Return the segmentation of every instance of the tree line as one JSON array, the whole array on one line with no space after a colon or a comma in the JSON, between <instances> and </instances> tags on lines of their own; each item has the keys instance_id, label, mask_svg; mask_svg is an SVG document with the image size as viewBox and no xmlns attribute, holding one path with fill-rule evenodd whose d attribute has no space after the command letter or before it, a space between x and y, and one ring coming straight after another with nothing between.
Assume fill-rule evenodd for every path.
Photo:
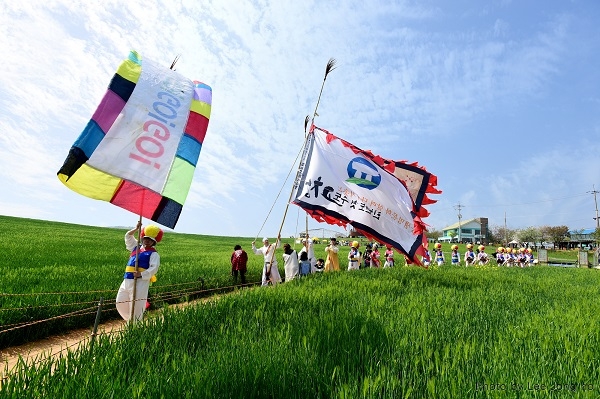
<instances>
[{"instance_id":1,"label":"tree line","mask_svg":"<svg viewBox=\"0 0 600 399\"><path fill-rule=\"evenodd\" d=\"M536 245L545 242L553 243L555 247L560 243L571 241L571 234L567 226L540 226L538 227L532 226L520 229L513 229L502 226L492 226L488 231L486 239L487 243L501 243L505 244L511 241L515 240L521 243L533 243ZM434 229L427 232L428 238L436 240L444 234L440 231ZM596 242L600 241L600 228L597 228L592 235ZM572 231L573 235L582 234L584 229Z\"/></svg>"}]
</instances>

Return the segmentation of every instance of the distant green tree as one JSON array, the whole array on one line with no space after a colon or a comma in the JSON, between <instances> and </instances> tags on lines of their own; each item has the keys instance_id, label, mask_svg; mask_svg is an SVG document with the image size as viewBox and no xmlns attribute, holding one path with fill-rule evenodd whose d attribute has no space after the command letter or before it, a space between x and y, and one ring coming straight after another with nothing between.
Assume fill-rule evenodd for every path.
<instances>
[{"instance_id":1,"label":"distant green tree","mask_svg":"<svg viewBox=\"0 0 600 399\"><path fill-rule=\"evenodd\" d=\"M436 241L444 234L440 231L435 229L432 230L427 232L427 237Z\"/></svg>"},{"instance_id":2,"label":"distant green tree","mask_svg":"<svg viewBox=\"0 0 600 399\"><path fill-rule=\"evenodd\" d=\"M596 228L594 232L592 234L593 238L598 242L600 241L600 227L598 228Z\"/></svg>"},{"instance_id":3,"label":"distant green tree","mask_svg":"<svg viewBox=\"0 0 600 399\"><path fill-rule=\"evenodd\" d=\"M517 230L503 227L505 226L493 226L491 230L491 234L493 238L493 242L496 242L506 244L512 240L516 238Z\"/></svg>"},{"instance_id":4,"label":"distant green tree","mask_svg":"<svg viewBox=\"0 0 600 399\"><path fill-rule=\"evenodd\" d=\"M566 240L566 238L570 238L569 233L569 229L568 227L563 225L564 226L557 226L549 227L548 230L548 235L556 248L556 244Z\"/></svg>"},{"instance_id":5,"label":"distant green tree","mask_svg":"<svg viewBox=\"0 0 600 399\"><path fill-rule=\"evenodd\" d=\"M541 235L538 228L531 226L520 230L517 235L520 242L532 242L537 247L537 243L540 239Z\"/></svg>"},{"instance_id":6,"label":"distant green tree","mask_svg":"<svg viewBox=\"0 0 600 399\"><path fill-rule=\"evenodd\" d=\"M539 227L540 236L540 240L541 242L545 242L549 241L551 236L550 231L551 227L546 225Z\"/></svg>"}]
</instances>

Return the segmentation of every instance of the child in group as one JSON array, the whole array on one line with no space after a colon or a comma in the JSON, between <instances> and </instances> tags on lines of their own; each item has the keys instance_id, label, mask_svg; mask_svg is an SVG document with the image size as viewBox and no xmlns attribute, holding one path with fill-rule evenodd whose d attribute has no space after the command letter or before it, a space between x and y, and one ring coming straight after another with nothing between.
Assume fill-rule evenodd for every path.
<instances>
[{"instance_id":1,"label":"child in group","mask_svg":"<svg viewBox=\"0 0 600 399\"><path fill-rule=\"evenodd\" d=\"M532 266L537 262L534 258L531 248L527 248L526 251L526 258L528 266Z\"/></svg>"},{"instance_id":2,"label":"child in group","mask_svg":"<svg viewBox=\"0 0 600 399\"><path fill-rule=\"evenodd\" d=\"M521 268L523 268L528 265L527 264L525 253L525 248L521 247L519 250L519 253L517 254L517 258L516 258L518 263Z\"/></svg>"},{"instance_id":3,"label":"child in group","mask_svg":"<svg viewBox=\"0 0 600 399\"><path fill-rule=\"evenodd\" d=\"M300 255L300 265L299 263L300 269L300 274L301 276L305 276L311 273L311 264L309 260L308 259L308 253L306 252L301 252Z\"/></svg>"},{"instance_id":4,"label":"child in group","mask_svg":"<svg viewBox=\"0 0 600 399\"><path fill-rule=\"evenodd\" d=\"M485 265L489 262L489 258L487 254L485 252L485 246L481 245L478 248L477 260L479 265Z\"/></svg>"},{"instance_id":5,"label":"child in group","mask_svg":"<svg viewBox=\"0 0 600 399\"><path fill-rule=\"evenodd\" d=\"M438 266L440 266L444 264L445 260L444 255L442 249L442 245L441 243L437 243L434 245L435 251L435 258Z\"/></svg>"},{"instance_id":6,"label":"child in group","mask_svg":"<svg viewBox=\"0 0 600 399\"><path fill-rule=\"evenodd\" d=\"M359 269L361 254L359 250L358 251L359 245L358 241L353 241L348 256L348 270L357 270Z\"/></svg>"},{"instance_id":7,"label":"child in group","mask_svg":"<svg viewBox=\"0 0 600 399\"><path fill-rule=\"evenodd\" d=\"M320 258L316 260L315 267L315 271L318 272L322 272L324 271L325 261L324 259ZM302 252L301 253L302 255Z\"/></svg>"},{"instance_id":8,"label":"child in group","mask_svg":"<svg viewBox=\"0 0 600 399\"><path fill-rule=\"evenodd\" d=\"M460 255L458 251L458 245L455 244L451 246L452 253L451 254L451 264L454 265L459 265L460 263Z\"/></svg>"},{"instance_id":9,"label":"child in group","mask_svg":"<svg viewBox=\"0 0 600 399\"><path fill-rule=\"evenodd\" d=\"M496 257L496 261L498 266L504 266L506 261L505 254L504 255L505 249L502 247L498 247L497 250Z\"/></svg>"},{"instance_id":10,"label":"child in group","mask_svg":"<svg viewBox=\"0 0 600 399\"><path fill-rule=\"evenodd\" d=\"M475 254L473 251L473 245L471 244L467 244L466 247L466 251L464 256L465 266L467 267L473 265L475 260Z\"/></svg>"},{"instance_id":11,"label":"child in group","mask_svg":"<svg viewBox=\"0 0 600 399\"><path fill-rule=\"evenodd\" d=\"M426 243L425 243L423 244L422 244L425 250L424 254L422 257L422 263L425 268L428 268L431 262L431 256Z\"/></svg>"},{"instance_id":12,"label":"child in group","mask_svg":"<svg viewBox=\"0 0 600 399\"><path fill-rule=\"evenodd\" d=\"M371 267L374 268L380 268L381 264L380 257L379 246L378 244L374 244L372 248L374 248L373 249L370 255L371 259Z\"/></svg>"},{"instance_id":13,"label":"child in group","mask_svg":"<svg viewBox=\"0 0 600 399\"><path fill-rule=\"evenodd\" d=\"M509 248L505 248L506 253L505 258L505 265L509 267L515 266L514 265L516 261L516 255L512 252L517 250L515 249Z\"/></svg>"},{"instance_id":14,"label":"child in group","mask_svg":"<svg viewBox=\"0 0 600 399\"><path fill-rule=\"evenodd\" d=\"M390 267L394 267L394 254L393 250L390 245L388 245L386 246L385 257L385 262L383 267L386 268Z\"/></svg>"},{"instance_id":15,"label":"child in group","mask_svg":"<svg viewBox=\"0 0 600 399\"><path fill-rule=\"evenodd\" d=\"M371 267L371 261L372 245L371 243L367 243L365 247L364 256L363 255L364 261L364 268L368 268ZM358 265L361 266L363 265Z\"/></svg>"}]
</instances>

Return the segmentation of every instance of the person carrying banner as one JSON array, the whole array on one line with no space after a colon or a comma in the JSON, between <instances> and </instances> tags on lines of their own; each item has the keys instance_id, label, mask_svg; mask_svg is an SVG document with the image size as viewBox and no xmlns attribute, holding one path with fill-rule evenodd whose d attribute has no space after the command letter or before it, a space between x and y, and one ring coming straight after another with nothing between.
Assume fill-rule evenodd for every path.
<instances>
[{"instance_id":1,"label":"person carrying banner","mask_svg":"<svg viewBox=\"0 0 600 399\"><path fill-rule=\"evenodd\" d=\"M348 271L353 270L357 270L359 269L361 254L359 250L359 242L357 241L353 241L351 245L351 248L348 255Z\"/></svg>"},{"instance_id":2,"label":"person carrying banner","mask_svg":"<svg viewBox=\"0 0 600 399\"><path fill-rule=\"evenodd\" d=\"M132 312L132 306L135 302L133 314L134 321L140 321L145 311L150 283L156 280L155 276L160 265L160 257L155 248L156 244L161 241L164 232L158 227L154 225L149 225L142 229L142 224L140 220L136 227L125 234L125 245L127 250L130 251L130 257L126 267L123 281L118 291L116 298L116 309L124 320L130 321ZM136 231L140 231L141 245L138 246L138 242L134 235ZM135 301L134 298L134 289L135 291Z\"/></svg>"},{"instance_id":3,"label":"person carrying banner","mask_svg":"<svg viewBox=\"0 0 600 399\"><path fill-rule=\"evenodd\" d=\"M284 262L285 282L291 281L293 279L298 276L300 271L298 255L296 251L292 249L289 243L285 243L283 246L284 251L283 258Z\"/></svg>"},{"instance_id":4,"label":"person carrying banner","mask_svg":"<svg viewBox=\"0 0 600 399\"><path fill-rule=\"evenodd\" d=\"M263 255L264 259L264 264L262 274L262 286L267 286L270 281L274 285L282 281L277 266L277 261L274 255L275 250L279 244L279 240L276 241L276 244L269 245L269 241L266 237L262 239L263 243L263 247L259 248L255 247L255 241L252 242L252 250L255 255Z\"/></svg>"},{"instance_id":5,"label":"person carrying banner","mask_svg":"<svg viewBox=\"0 0 600 399\"><path fill-rule=\"evenodd\" d=\"M234 278L235 283L237 284L238 274L239 273L241 279L241 283L244 284L247 282L245 276L247 269L248 254L242 249L241 245L235 245L234 250L232 254L230 259L232 267L231 274Z\"/></svg>"},{"instance_id":6,"label":"person carrying banner","mask_svg":"<svg viewBox=\"0 0 600 399\"><path fill-rule=\"evenodd\" d=\"M337 245L337 241L335 238L331 238L330 243L325 249L327 255L325 263L324 271L340 271L338 253L339 249Z\"/></svg>"}]
</instances>

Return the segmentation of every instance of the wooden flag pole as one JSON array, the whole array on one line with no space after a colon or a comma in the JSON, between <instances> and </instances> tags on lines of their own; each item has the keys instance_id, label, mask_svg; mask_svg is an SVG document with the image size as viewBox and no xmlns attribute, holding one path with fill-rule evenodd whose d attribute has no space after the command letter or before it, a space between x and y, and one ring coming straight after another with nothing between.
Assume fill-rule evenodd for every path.
<instances>
[{"instance_id":1,"label":"wooden flag pole","mask_svg":"<svg viewBox=\"0 0 600 399\"><path fill-rule=\"evenodd\" d=\"M134 322L135 307L136 303L137 283L137 279L135 276L138 270L138 262L140 250L140 243L142 240L141 234L142 216L140 211L138 223L138 227L137 232L138 236L136 248L136 255L134 267L134 276L133 283L134 281L133 290L133 296L129 322L132 323Z\"/></svg>"},{"instance_id":2,"label":"wooden flag pole","mask_svg":"<svg viewBox=\"0 0 600 399\"><path fill-rule=\"evenodd\" d=\"M328 74L336 68L336 61L334 58L330 58L326 66L324 77L318 98L314 112L311 121L310 130L314 124L315 117L319 115L317 112L320 101L326 80ZM308 254L309 245L308 216L308 212L305 217L305 229L306 227L305 236L306 243L305 246ZM305 134L307 137L306 129L309 118L308 114L305 119Z\"/></svg>"},{"instance_id":3,"label":"wooden flag pole","mask_svg":"<svg viewBox=\"0 0 600 399\"><path fill-rule=\"evenodd\" d=\"M286 206L281 224L279 230L275 245L267 269L267 275L270 276L270 271L273 260L275 256L275 250L278 244L281 237L281 234L289 206L296 185L292 185L292 187ZM312 118L311 125L311 129L314 122L315 116L318 116L317 111L320 101L326 79L328 74L335 69L336 60L331 57L327 64L323 81L315 110ZM305 131L305 140L303 145L303 149L305 147L309 137L306 132L306 128L308 123L309 117L307 116L304 121ZM306 219L306 249L308 252L308 213ZM297 174L298 179L298 173L300 173L300 165Z\"/></svg>"},{"instance_id":4,"label":"wooden flag pole","mask_svg":"<svg viewBox=\"0 0 600 399\"><path fill-rule=\"evenodd\" d=\"M139 218L138 223L138 237L136 249L136 256L134 268L134 275L133 297L131 310L130 315L130 322L134 322L135 307L136 303L137 285L137 278L135 275L138 271L138 263L140 248L140 244L142 240L141 233L142 214L145 195L142 195L142 199ZM176 64L180 57L180 55L177 55L170 66L170 70L174 70Z\"/></svg>"}]
</instances>

